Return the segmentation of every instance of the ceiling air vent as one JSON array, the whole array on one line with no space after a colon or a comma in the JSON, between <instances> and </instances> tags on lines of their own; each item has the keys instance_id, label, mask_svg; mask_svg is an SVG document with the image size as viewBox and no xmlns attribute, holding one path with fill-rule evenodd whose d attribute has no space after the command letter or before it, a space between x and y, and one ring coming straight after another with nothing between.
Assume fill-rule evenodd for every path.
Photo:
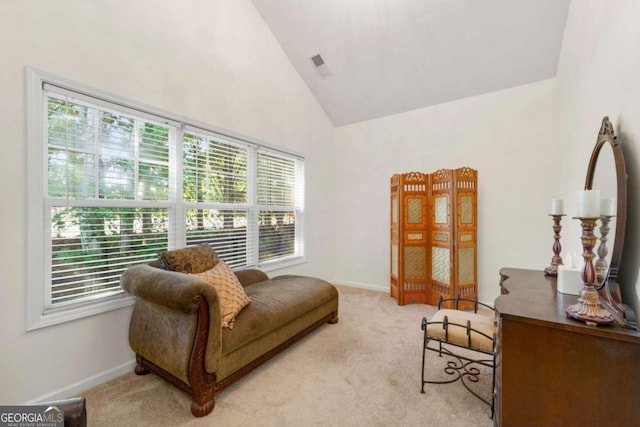
<instances>
[{"instance_id":1,"label":"ceiling air vent","mask_svg":"<svg viewBox=\"0 0 640 427\"><path fill-rule=\"evenodd\" d=\"M320 54L318 54L310 58L311 61L314 66L322 78L325 78L331 75L331 74L328 68Z\"/></svg>"}]
</instances>

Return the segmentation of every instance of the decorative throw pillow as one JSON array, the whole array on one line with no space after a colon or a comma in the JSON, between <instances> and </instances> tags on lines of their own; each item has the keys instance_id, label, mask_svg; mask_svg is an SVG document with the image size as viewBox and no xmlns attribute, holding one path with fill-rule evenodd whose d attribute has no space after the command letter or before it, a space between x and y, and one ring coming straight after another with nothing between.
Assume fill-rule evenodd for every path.
<instances>
[{"instance_id":1,"label":"decorative throw pillow","mask_svg":"<svg viewBox=\"0 0 640 427\"><path fill-rule=\"evenodd\" d=\"M215 266L209 270L195 275L214 286L217 291L220 302L222 322L222 326L232 329L237 314L246 306L250 303L250 299L246 294L236 275L233 272L222 260Z\"/></svg>"},{"instance_id":2,"label":"decorative throw pillow","mask_svg":"<svg viewBox=\"0 0 640 427\"><path fill-rule=\"evenodd\" d=\"M196 246L192 246L181 249L163 252L159 253L159 261L164 269L184 273L200 273L208 270L214 267L220 261L212 247L208 244L204 243Z\"/></svg>"}]
</instances>

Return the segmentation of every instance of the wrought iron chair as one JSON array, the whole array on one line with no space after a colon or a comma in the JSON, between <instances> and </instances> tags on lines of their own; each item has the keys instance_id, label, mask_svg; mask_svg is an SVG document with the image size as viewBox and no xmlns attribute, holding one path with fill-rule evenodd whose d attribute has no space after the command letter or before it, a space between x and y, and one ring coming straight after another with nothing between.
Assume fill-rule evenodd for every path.
<instances>
[{"instance_id":1,"label":"wrought iron chair","mask_svg":"<svg viewBox=\"0 0 640 427\"><path fill-rule=\"evenodd\" d=\"M429 322L423 317L421 326L424 333L422 364L422 384L421 393L425 393L424 388L425 384L446 384L461 380L465 388L479 399L491 407L491 419L494 414L495 386L495 362L496 328L495 317L476 313L480 305L495 312L494 307L478 302L477 297L473 300L458 297L454 299L438 299L438 310ZM444 372L455 377L453 379L439 381L425 380L425 362L426 350L437 352L441 358L443 354L455 359L447 362ZM492 376L491 400L487 400L470 388L467 381L478 383L480 371L476 365L480 365L491 368ZM473 303L474 312L459 310L459 302ZM473 358L464 352L454 351L456 347L480 354L479 358ZM447 301L455 301L454 309L443 309L442 304ZM437 344L436 348L428 345L433 342Z\"/></svg>"}]
</instances>

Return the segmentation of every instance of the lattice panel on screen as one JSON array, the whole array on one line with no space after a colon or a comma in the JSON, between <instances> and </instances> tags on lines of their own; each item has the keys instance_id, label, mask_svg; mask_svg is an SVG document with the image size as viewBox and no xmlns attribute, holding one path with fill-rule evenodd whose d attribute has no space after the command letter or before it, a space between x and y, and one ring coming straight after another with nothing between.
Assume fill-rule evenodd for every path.
<instances>
[{"instance_id":1,"label":"lattice panel on screen","mask_svg":"<svg viewBox=\"0 0 640 427\"><path fill-rule=\"evenodd\" d=\"M448 234L444 232L439 232L441 233L434 233L433 238L435 241L442 242L446 242L450 239L448 239Z\"/></svg>"},{"instance_id":2,"label":"lattice panel on screen","mask_svg":"<svg viewBox=\"0 0 640 427\"><path fill-rule=\"evenodd\" d=\"M475 248L460 248L458 252L458 283L462 285L463 284L475 283Z\"/></svg>"},{"instance_id":3,"label":"lattice panel on screen","mask_svg":"<svg viewBox=\"0 0 640 427\"><path fill-rule=\"evenodd\" d=\"M399 198L396 197L392 198L392 217L391 219L393 223L397 223L399 219L398 199Z\"/></svg>"},{"instance_id":4,"label":"lattice panel on screen","mask_svg":"<svg viewBox=\"0 0 640 427\"><path fill-rule=\"evenodd\" d=\"M459 237L459 241L462 242L472 242L473 240L473 234L471 233L461 233Z\"/></svg>"},{"instance_id":5,"label":"lattice panel on screen","mask_svg":"<svg viewBox=\"0 0 640 427\"><path fill-rule=\"evenodd\" d=\"M392 245L391 248L391 274L396 277L398 277L398 246L396 245Z\"/></svg>"},{"instance_id":6,"label":"lattice panel on screen","mask_svg":"<svg viewBox=\"0 0 640 427\"><path fill-rule=\"evenodd\" d=\"M407 199L407 222L411 224L420 224L423 220L423 198L417 198L411 197Z\"/></svg>"},{"instance_id":7,"label":"lattice panel on screen","mask_svg":"<svg viewBox=\"0 0 640 427\"><path fill-rule=\"evenodd\" d=\"M459 215L461 224L471 224L473 221L473 200L472 196L468 195L463 195L465 196L460 196L460 211Z\"/></svg>"},{"instance_id":8,"label":"lattice panel on screen","mask_svg":"<svg viewBox=\"0 0 640 427\"><path fill-rule=\"evenodd\" d=\"M448 203L446 196L440 196L434 198L435 208L435 223L440 224L446 224L448 221L447 214L448 216L448 211L447 207Z\"/></svg>"},{"instance_id":9,"label":"lattice panel on screen","mask_svg":"<svg viewBox=\"0 0 640 427\"><path fill-rule=\"evenodd\" d=\"M407 246L404 250L404 274L406 278L424 278L426 272L425 257L425 252L426 248L423 246Z\"/></svg>"},{"instance_id":10,"label":"lattice panel on screen","mask_svg":"<svg viewBox=\"0 0 640 427\"><path fill-rule=\"evenodd\" d=\"M436 247L432 247L432 279L446 284L450 284L450 277L451 267L450 252L449 248Z\"/></svg>"}]
</instances>

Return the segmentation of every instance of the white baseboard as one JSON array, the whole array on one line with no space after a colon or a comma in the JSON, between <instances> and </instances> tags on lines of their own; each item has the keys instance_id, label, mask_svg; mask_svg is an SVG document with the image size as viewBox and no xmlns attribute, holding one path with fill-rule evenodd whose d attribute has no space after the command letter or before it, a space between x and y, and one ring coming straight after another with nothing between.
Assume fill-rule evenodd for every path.
<instances>
[{"instance_id":1,"label":"white baseboard","mask_svg":"<svg viewBox=\"0 0 640 427\"><path fill-rule=\"evenodd\" d=\"M351 281L337 280L333 279L331 283L338 285L356 288L366 289L381 292L390 293L390 288L385 286L375 285L364 283ZM493 307L494 302L487 302L479 300L479 302L486 304Z\"/></svg>"},{"instance_id":2,"label":"white baseboard","mask_svg":"<svg viewBox=\"0 0 640 427\"><path fill-rule=\"evenodd\" d=\"M351 281L337 280L332 280L332 283L338 285L351 287L365 289L382 292L386 292L386 293L390 292L390 288L388 287L358 282Z\"/></svg>"},{"instance_id":3,"label":"white baseboard","mask_svg":"<svg viewBox=\"0 0 640 427\"><path fill-rule=\"evenodd\" d=\"M79 395L83 392L91 388L132 371L135 366L135 360L132 360L87 378L50 393L43 395L24 404L36 404L40 402L65 399L70 397Z\"/></svg>"}]
</instances>

